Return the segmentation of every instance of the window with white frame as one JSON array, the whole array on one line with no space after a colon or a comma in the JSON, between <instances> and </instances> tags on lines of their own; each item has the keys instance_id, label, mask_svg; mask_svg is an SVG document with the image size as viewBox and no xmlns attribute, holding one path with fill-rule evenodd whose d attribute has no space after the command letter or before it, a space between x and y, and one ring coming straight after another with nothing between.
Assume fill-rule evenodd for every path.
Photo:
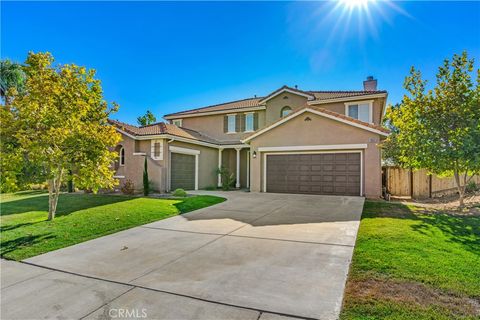
<instances>
[{"instance_id":1,"label":"window with white frame","mask_svg":"<svg viewBox=\"0 0 480 320\"><path fill-rule=\"evenodd\" d=\"M227 116L227 132L230 133L235 133L236 131L236 115L234 114Z\"/></svg>"},{"instance_id":2,"label":"window with white frame","mask_svg":"<svg viewBox=\"0 0 480 320\"><path fill-rule=\"evenodd\" d=\"M126 165L125 164L125 149L123 147L120 149L119 156L119 164L122 166Z\"/></svg>"},{"instance_id":3,"label":"window with white frame","mask_svg":"<svg viewBox=\"0 0 480 320\"><path fill-rule=\"evenodd\" d=\"M176 120L172 120L172 124L173 124L178 127L181 127L182 125L182 119L174 119Z\"/></svg>"},{"instance_id":4,"label":"window with white frame","mask_svg":"<svg viewBox=\"0 0 480 320\"><path fill-rule=\"evenodd\" d=\"M347 103L345 104L346 108L346 115L355 119L369 123L372 123L372 102L355 102L353 103Z\"/></svg>"},{"instance_id":5,"label":"window with white frame","mask_svg":"<svg viewBox=\"0 0 480 320\"><path fill-rule=\"evenodd\" d=\"M157 140L151 140L151 158L155 160L163 160L163 140L161 139Z\"/></svg>"},{"instance_id":6,"label":"window with white frame","mask_svg":"<svg viewBox=\"0 0 480 320\"><path fill-rule=\"evenodd\" d=\"M246 113L245 116L245 132L253 132L254 130L254 113Z\"/></svg>"}]
</instances>

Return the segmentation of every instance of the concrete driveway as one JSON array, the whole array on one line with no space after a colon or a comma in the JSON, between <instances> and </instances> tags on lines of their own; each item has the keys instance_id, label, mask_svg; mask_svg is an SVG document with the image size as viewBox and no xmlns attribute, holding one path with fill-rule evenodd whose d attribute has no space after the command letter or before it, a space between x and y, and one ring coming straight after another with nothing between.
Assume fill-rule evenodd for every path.
<instances>
[{"instance_id":1,"label":"concrete driveway","mask_svg":"<svg viewBox=\"0 0 480 320\"><path fill-rule=\"evenodd\" d=\"M99 283L89 287L100 286L94 290L102 299L86 299L82 312L62 314L67 317L107 318L116 316L110 310L136 310L138 319L143 309L149 319L280 319L281 315L296 318L335 319L340 311L344 287L352 254L364 200L359 197L322 196L229 192L220 194L229 200L214 206L131 229L25 260L49 272L42 273L2 289L2 310L6 303L23 305L14 313L1 314L3 319L12 316L23 318L36 313L28 303L37 288L45 288L50 283L63 284L66 280L61 277L74 277L73 284L80 278ZM61 306L61 300L72 295L70 286L65 286L65 293L58 289L56 304ZM49 302L44 300L42 307L51 311L43 316L55 316L55 308L48 309ZM88 290L80 291L78 298L89 296Z\"/></svg>"}]
</instances>

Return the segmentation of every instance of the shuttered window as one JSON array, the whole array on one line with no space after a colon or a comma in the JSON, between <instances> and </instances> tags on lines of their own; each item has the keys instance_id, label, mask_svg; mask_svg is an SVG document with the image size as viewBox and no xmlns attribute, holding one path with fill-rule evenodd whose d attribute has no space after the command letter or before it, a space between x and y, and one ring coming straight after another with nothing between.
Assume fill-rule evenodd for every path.
<instances>
[{"instance_id":1,"label":"shuttered window","mask_svg":"<svg viewBox=\"0 0 480 320\"><path fill-rule=\"evenodd\" d=\"M151 155L152 159L157 160L163 160L163 140L151 140Z\"/></svg>"},{"instance_id":2,"label":"shuttered window","mask_svg":"<svg viewBox=\"0 0 480 320\"><path fill-rule=\"evenodd\" d=\"M245 132L250 132L254 131L254 113L249 113L245 114Z\"/></svg>"},{"instance_id":3,"label":"shuttered window","mask_svg":"<svg viewBox=\"0 0 480 320\"><path fill-rule=\"evenodd\" d=\"M228 115L227 118L227 133L235 133L236 131L236 123L237 123L236 119L236 115Z\"/></svg>"}]
</instances>

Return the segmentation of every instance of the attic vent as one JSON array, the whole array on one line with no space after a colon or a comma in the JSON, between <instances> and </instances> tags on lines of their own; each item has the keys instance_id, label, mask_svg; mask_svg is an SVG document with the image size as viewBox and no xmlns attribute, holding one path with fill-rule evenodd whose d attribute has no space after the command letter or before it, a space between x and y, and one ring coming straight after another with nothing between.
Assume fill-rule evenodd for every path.
<instances>
[{"instance_id":1,"label":"attic vent","mask_svg":"<svg viewBox=\"0 0 480 320\"><path fill-rule=\"evenodd\" d=\"M307 117L303 120L306 121L311 121L311 118L309 117Z\"/></svg>"},{"instance_id":2,"label":"attic vent","mask_svg":"<svg viewBox=\"0 0 480 320\"><path fill-rule=\"evenodd\" d=\"M283 99L289 99L288 96L284 96Z\"/></svg>"}]
</instances>

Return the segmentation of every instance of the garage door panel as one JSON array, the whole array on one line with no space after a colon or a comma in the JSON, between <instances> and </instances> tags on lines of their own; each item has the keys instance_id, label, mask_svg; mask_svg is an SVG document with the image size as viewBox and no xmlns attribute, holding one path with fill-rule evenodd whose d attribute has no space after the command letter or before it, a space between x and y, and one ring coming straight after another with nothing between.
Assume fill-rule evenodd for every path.
<instances>
[{"instance_id":1,"label":"garage door panel","mask_svg":"<svg viewBox=\"0 0 480 320\"><path fill-rule=\"evenodd\" d=\"M187 190L191 190L195 189L195 156L177 153L171 153L171 189L174 190L180 188Z\"/></svg>"},{"instance_id":2,"label":"garage door panel","mask_svg":"<svg viewBox=\"0 0 480 320\"><path fill-rule=\"evenodd\" d=\"M317 153L315 154L301 154L267 155L267 179L266 183L268 192L280 192L314 194L343 195L360 195L360 172L361 168L360 161L361 158L359 153Z\"/></svg>"}]
</instances>

